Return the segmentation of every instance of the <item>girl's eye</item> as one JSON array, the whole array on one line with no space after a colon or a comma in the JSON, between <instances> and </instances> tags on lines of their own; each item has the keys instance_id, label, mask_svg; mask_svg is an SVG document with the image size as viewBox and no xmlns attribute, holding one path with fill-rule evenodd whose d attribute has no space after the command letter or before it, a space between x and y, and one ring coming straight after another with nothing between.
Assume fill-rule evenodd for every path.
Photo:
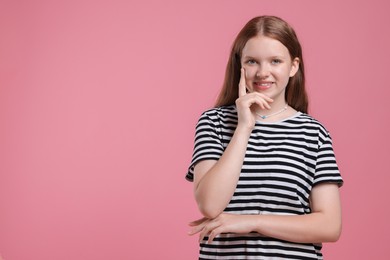
<instances>
[{"instance_id":1,"label":"girl's eye","mask_svg":"<svg viewBox=\"0 0 390 260\"><path fill-rule=\"evenodd\" d=\"M248 60L247 63L251 65L254 64L256 64L256 61L254 60Z\"/></svg>"},{"instance_id":2,"label":"girl's eye","mask_svg":"<svg viewBox=\"0 0 390 260\"><path fill-rule=\"evenodd\" d=\"M272 62L272 64L280 64L282 61L279 59L273 59Z\"/></svg>"}]
</instances>

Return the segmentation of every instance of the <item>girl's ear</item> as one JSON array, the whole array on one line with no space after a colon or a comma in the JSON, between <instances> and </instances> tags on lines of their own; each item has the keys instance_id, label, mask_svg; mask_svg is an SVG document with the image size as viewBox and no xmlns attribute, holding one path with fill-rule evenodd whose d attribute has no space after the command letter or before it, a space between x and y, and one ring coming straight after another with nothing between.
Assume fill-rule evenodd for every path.
<instances>
[{"instance_id":1,"label":"girl's ear","mask_svg":"<svg viewBox=\"0 0 390 260\"><path fill-rule=\"evenodd\" d=\"M297 57L292 60L292 64L289 76L292 77L296 74L299 69L299 63L300 61L298 57Z\"/></svg>"}]
</instances>

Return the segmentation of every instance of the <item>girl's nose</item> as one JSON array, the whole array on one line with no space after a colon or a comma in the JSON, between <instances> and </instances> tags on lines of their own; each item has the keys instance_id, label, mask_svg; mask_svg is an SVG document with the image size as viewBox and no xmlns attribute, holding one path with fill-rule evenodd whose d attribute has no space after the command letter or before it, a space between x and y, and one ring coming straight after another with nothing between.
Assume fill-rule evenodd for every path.
<instances>
[{"instance_id":1,"label":"girl's nose","mask_svg":"<svg viewBox=\"0 0 390 260\"><path fill-rule=\"evenodd\" d=\"M256 73L256 77L261 78L265 78L269 76L270 75L270 71L268 66L264 64L264 65L262 64L258 69Z\"/></svg>"}]
</instances>

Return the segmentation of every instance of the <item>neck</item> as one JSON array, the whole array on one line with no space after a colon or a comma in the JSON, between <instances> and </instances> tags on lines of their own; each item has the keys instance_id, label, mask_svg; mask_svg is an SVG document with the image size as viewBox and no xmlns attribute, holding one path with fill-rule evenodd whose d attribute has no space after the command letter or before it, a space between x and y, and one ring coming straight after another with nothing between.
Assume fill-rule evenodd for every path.
<instances>
[{"instance_id":1,"label":"neck","mask_svg":"<svg viewBox=\"0 0 390 260\"><path fill-rule=\"evenodd\" d=\"M272 118L269 120L273 120L278 119L285 116L285 112L288 108L288 105L286 101L284 99L283 101L276 103L272 103L271 105L271 109L257 109L256 112L257 117L261 120L267 120L268 118Z\"/></svg>"}]
</instances>

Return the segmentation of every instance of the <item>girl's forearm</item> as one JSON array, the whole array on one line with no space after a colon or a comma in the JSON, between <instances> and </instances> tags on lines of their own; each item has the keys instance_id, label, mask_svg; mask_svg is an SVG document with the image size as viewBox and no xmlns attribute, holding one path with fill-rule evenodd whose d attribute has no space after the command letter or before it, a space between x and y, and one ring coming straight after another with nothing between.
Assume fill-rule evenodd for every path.
<instances>
[{"instance_id":1,"label":"girl's forearm","mask_svg":"<svg viewBox=\"0 0 390 260\"><path fill-rule=\"evenodd\" d=\"M256 216L252 215L247 217L252 218L253 227L253 231L257 232L265 236L271 237L287 241L298 243L312 243L333 242L337 241L341 233L341 219L335 219L326 215L326 214L319 212L304 215L258 215Z\"/></svg>"}]
</instances>

